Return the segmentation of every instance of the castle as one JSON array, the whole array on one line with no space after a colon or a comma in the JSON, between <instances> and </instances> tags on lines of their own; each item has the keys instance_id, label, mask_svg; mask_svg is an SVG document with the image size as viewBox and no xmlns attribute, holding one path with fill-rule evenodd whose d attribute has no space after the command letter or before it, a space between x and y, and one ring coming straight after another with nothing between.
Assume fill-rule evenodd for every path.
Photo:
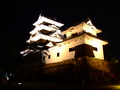
<instances>
[{"instance_id":1,"label":"castle","mask_svg":"<svg viewBox=\"0 0 120 90\"><path fill-rule=\"evenodd\" d=\"M32 25L36 27L31 31L30 32L30 37L27 41L27 43L34 43L34 42L38 44L39 45L43 46L48 47L48 52L47 52L44 50L48 55L45 56L44 59L48 65L50 63L60 62L64 60L66 60L80 57L85 56L87 56L97 58L103 60L104 60L104 56L103 45L109 44L107 43L109 42L99 39L101 38L98 38L97 34L102 32L101 30L96 28L92 23L90 19L75 26L73 26L67 29L68 30L61 31L60 28L65 24L60 23L56 21L45 17L40 15L38 19L38 20Z\"/></svg>"}]
</instances>

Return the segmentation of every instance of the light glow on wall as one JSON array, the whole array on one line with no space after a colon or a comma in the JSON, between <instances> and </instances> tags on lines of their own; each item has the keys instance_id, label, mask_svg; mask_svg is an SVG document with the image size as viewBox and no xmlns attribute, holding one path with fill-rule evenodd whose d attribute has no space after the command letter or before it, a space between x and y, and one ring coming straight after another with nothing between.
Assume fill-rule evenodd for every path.
<instances>
[{"instance_id":1,"label":"light glow on wall","mask_svg":"<svg viewBox=\"0 0 120 90\"><path fill-rule=\"evenodd\" d=\"M100 45L100 41L99 43L96 39L96 41L90 41L90 43L93 47L97 47L97 49Z\"/></svg>"},{"instance_id":2,"label":"light glow on wall","mask_svg":"<svg viewBox=\"0 0 120 90\"><path fill-rule=\"evenodd\" d=\"M85 34L85 44L91 45L96 48L97 48L97 51L92 50L94 51L93 52L95 56L95 58L101 59L104 60L103 44L104 45L108 44L108 42L92 37L88 36L90 35Z\"/></svg>"}]
</instances>

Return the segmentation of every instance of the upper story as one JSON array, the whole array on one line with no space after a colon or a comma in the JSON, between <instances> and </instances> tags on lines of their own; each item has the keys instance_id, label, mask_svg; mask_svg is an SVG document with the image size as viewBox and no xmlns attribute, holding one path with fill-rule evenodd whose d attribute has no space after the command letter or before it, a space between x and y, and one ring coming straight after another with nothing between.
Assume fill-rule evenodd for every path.
<instances>
[{"instance_id":1,"label":"upper story","mask_svg":"<svg viewBox=\"0 0 120 90\"><path fill-rule=\"evenodd\" d=\"M36 42L40 43L40 42L44 43L48 43L49 40L50 41L54 42L54 43L63 41L64 35L59 28L64 25L64 24L57 22L53 20L40 15L38 19L34 24L33 22L33 26L35 26L35 27L32 31L28 32L30 33L30 37L27 41L27 43L32 43ZM48 44L46 45L50 46Z\"/></svg>"},{"instance_id":2,"label":"upper story","mask_svg":"<svg viewBox=\"0 0 120 90\"><path fill-rule=\"evenodd\" d=\"M91 39L92 40L97 40L97 42L98 42L102 45L104 45L108 43L109 42L104 41L97 37L97 34L102 32L102 30L96 28L92 23L90 19L88 19L88 20L81 23L75 26L73 26L69 28L68 29L61 32L60 27L61 27L65 24L60 23L56 21L45 17L40 15L38 19L34 24L33 22L33 26L35 26L35 28L31 31L30 32L30 37L27 41L27 43L34 43L34 42L36 43L47 47L50 48L54 47L60 44L61 43L68 41L66 40L72 41L74 38L79 37L77 38L84 36L82 35L86 35L86 38L84 38L84 42L82 43L85 43L90 44L90 42L88 43L87 38ZM74 46L73 44L72 46Z\"/></svg>"},{"instance_id":3,"label":"upper story","mask_svg":"<svg viewBox=\"0 0 120 90\"><path fill-rule=\"evenodd\" d=\"M86 22L83 22L75 26L73 26L64 31L61 32L66 35L66 39L68 39L75 36L76 35L78 35L82 33L83 32L85 32L92 35L93 36L97 37L97 34L102 32L102 30L96 28L92 23L90 19Z\"/></svg>"}]
</instances>

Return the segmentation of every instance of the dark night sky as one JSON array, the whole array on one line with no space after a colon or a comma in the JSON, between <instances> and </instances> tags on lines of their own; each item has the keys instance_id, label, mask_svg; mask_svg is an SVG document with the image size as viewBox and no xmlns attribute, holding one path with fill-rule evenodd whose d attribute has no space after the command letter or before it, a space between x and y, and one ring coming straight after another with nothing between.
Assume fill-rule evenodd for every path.
<instances>
[{"instance_id":1,"label":"dark night sky","mask_svg":"<svg viewBox=\"0 0 120 90\"><path fill-rule=\"evenodd\" d=\"M53 18L56 18L57 21L65 24L63 28L60 28L63 30L71 26L81 22L87 17L91 18L92 22L97 28L102 30L103 31L101 34L97 34L103 39L109 41L109 44L116 48L113 51L115 57L120 58L119 51L120 47L119 29L120 31L120 1L118 0L75 0L71 0L67 1L63 0L22 0L1 0L0 3L0 19L1 25L0 23L1 28L0 31L4 33L9 36L20 36L24 38L23 42L25 42L29 37L29 31L30 31L34 28L32 25L38 18L39 14L41 13L45 16Z\"/></svg>"}]
</instances>

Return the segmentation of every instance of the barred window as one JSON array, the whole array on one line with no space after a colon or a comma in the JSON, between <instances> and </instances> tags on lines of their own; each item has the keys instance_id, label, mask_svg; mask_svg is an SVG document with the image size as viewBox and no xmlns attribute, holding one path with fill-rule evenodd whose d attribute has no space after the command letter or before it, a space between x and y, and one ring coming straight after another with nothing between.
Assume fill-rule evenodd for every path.
<instances>
[{"instance_id":1,"label":"barred window","mask_svg":"<svg viewBox=\"0 0 120 90\"><path fill-rule=\"evenodd\" d=\"M57 57L61 56L60 55L60 53L57 53Z\"/></svg>"},{"instance_id":2,"label":"barred window","mask_svg":"<svg viewBox=\"0 0 120 90\"><path fill-rule=\"evenodd\" d=\"M52 56L48 55L48 59L50 59L50 57Z\"/></svg>"}]
</instances>

